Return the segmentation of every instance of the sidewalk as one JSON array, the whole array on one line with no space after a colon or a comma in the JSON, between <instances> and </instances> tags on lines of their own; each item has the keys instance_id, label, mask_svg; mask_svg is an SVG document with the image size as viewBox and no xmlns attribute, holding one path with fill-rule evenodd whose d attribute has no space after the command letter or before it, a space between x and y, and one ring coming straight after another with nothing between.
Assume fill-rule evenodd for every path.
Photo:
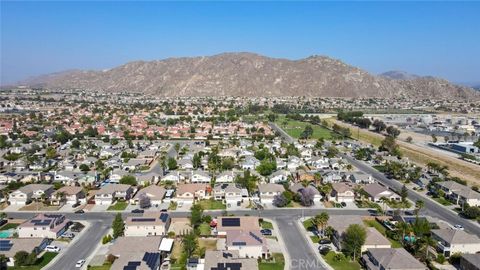
<instances>
[{"instance_id":1,"label":"sidewalk","mask_svg":"<svg viewBox=\"0 0 480 270\"><path fill-rule=\"evenodd\" d=\"M303 232L302 235L308 243L313 252L316 256L321 264L323 268L330 270L334 270L323 258L315 245L315 243L313 243L310 237L308 237L309 232L306 231L303 225L303 221L304 221L309 218L306 217L298 219L295 225L299 227L301 232Z\"/></svg>"}]
</instances>

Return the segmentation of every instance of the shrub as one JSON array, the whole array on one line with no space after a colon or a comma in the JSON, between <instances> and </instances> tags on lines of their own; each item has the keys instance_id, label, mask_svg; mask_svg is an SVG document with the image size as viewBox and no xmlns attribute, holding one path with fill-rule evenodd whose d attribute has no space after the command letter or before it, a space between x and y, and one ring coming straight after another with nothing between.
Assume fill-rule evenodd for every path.
<instances>
[{"instance_id":1,"label":"shrub","mask_svg":"<svg viewBox=\"0 0 480 270\"><path fill-rule=\"evenodd\" d=\"M340 262L346 260L346 258L344 254L342 253L336 253L333 258L334 261L336 262Z\"/></svg>"},{"instance_id":2,"label":"shrub","mask_svg":"<svg viewBox=\"0 0 480 270\"><path fill-rule=\"evenodd\" d=\"M438 254L437 258L436 259L436 260L438 263L443 264L445 261L446 260L444 255L442 254Z\"/></svg>"},{"instance_id":3,"label":"shrub","mask_svg":"<svg viewBox=\"0 0 480 270\"><path fill-rule=\"evenodd\" d=\"M113 256L115 255L109 254L106 259L106 260L109 264L113 264L114 262L117 258L118 257Z\"/></svg>"}]
</instances>

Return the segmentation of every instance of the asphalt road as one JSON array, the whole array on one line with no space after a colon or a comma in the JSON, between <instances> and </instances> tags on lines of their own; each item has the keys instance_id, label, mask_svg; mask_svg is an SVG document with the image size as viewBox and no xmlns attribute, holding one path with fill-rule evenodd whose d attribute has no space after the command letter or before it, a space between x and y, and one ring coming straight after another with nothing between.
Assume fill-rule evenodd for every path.
<instances>
[{"instance_id":1,"label":"asphalt road","mask_svg":"<svg viewBox=\"0 0 480 270\"><path fill-rule=\"evenodd\" d=\"M108 232L111 221L111 217L110 220L106 219L101 221L94 221L90 222L90 226L83 232L80 238L65 249L61 253L59 258L53 262L50 266L45 268L49 270L56 270L75 269L75 265L78 260L85 259L90 256L93 250L96 246L96 244L100 242L102 237ZM86 269L87 262L82 269Z\"/></svg>"},{"instance_id":2,"label":"asphalt road","mask_svg":"<svg viewBox=\"0 0 480 270\"><path fill-rule=\"evenodd\" d=\"M269 122L269 126L276 131L278 131L282 137L283 137L286 142L291 143L295 142L295 139L286 133L282 128L278 127L275 123L271 122Z\"/></svg>"},{"instance_id":3,"label":"asphalt road","mask_svg":"<svg viewBox=\"0 0 480 270\"><path fill-rule=\"evenodd\" d=\"M246 215L263 217L272 219L276 221L290 257L291 270L323 269L314 252L308 243L302 230L296 222L300 217L317 215L320 211L325 211L332 215L368 215L368 209L348 210L350 209L268 209L266 210L250 210L228 211L228 213L240 216ZM110 212L91 212L86 214L64 213L66 217L72 220L79 221L88 221L92 224L73 244L63 251L58 260L53 261L51 266L45 269L52 270L74 269L74 265L78 260L88 258L92 253L94 249L108 231L116 213ZM9 218L22 219L32 218L36 213L30 212L11 212L7 213ZM171 212L171 217L188 217L191 212ZM215 216L220 216L224 214L224 211L206 211L203 213ZM126 212L121 216L139 216L142 214L134 214Z\"/></svg>"},{"instance_id":4,"label":"asphalt road","mask_svg":"<svg viewBox=\"0 0 480 270\"><path fill-rule=\"evenodd\" d=\"M444 207L422 196L411 190L409 190L408 194L408 198L413 201L421 200L425 202L425 206L422 212L423 214L441 219L453 225L458 224L462 225L465 229L465 231L478 235L480 235L480 227L466 219L462 218L457 214L452 212ZM349 162L359 169L371 175L386 186L398 191L402 188L403 184L393 179L389 179L383 174L364 162L355 159L347 155L343 155Z\"/></svg>"}]
</instances>

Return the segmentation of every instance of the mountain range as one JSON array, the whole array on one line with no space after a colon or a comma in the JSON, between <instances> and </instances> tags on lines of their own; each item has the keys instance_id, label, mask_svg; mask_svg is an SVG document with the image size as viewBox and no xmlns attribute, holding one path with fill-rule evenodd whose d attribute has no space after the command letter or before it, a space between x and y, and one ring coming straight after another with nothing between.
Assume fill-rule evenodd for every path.
<instances>
[{"instance_id":1,"label":"mountain range","mask_svg":"<svg viewBox=\"0 0 480 270\"><path fill-rule=\"evenodd\" d=\"M311 56L307 58L296 60L273 58L251 53L225 53L212 56L175 58L151 61L135 61L107 70L98 71L88 70L71 70L36 77L20 82L21 85L58 89L80 89L113 93L120 92L132 92L168 96L301 96L324 97L374 97L393 98L398 97L421 98L479 99L480 93L468 87L453 84L443 79L431 77L421 77L398 71L387 72L377 76L338 60L323 56Z\"/></svg>"}]
</instances>

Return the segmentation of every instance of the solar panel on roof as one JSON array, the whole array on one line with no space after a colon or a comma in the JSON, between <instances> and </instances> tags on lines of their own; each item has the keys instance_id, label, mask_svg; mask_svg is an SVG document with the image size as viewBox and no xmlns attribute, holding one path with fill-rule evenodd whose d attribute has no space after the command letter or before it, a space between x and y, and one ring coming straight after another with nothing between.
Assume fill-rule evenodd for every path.
<instances>
[{"instance_id":1,"label":"solar panel on roof","mask_svg":"<svg viewBox=\"0 0 480 270\"><path fill-rule=\"evenodd\" d=\"M249 232L250 236L251 236L258 241L258 242L263 243L262 239L256 235L252 232Z\"/></svg>"},{"instance_id":2,"label":"solar panel on roof","mask_svg":"<svg viewBox=\"0 0 480 270\"><path fill-rule=\"evenodd\" d=\"M12 248L13 244L10 240L0 240L0 251L8 251Z\"/></svg>"},{"instance_id":3,"label":"solar panel on roof","mask_svg":"<svg viewBox=\"0 0 480 270\"><path fill-rule=\"evenodd\" d=\"M166 213L161 213L160 218L160 219L162 222L166 222L168 219L169 215Z\"/></svg>"},{"instance_id":4,"label":"solar panel on roof","mask_svg":"<svg viewBox=\"0 0 480 270\"><path fill-rule=\"evenodd\" d=\"M235 246L245 246L246 244L246 242L232 242L232 245Z\"/></svg>"},{"instance_id":5,"label":"solar panel on roof","mask_svg":"<svg viewBox=\"0 0 480 270\"><path fill-rule=\"evenodd\" d=\"M155 218L133 218L132 221L135 222L154 222L155 220Z\"/></svg>"},{"instance_id":6,"label":"solar panel on roof","mask_svg":"<svg viewBox=\"0 0 480 270\"><path fill-rule=\"evenodd\" d=\"M151 269L155 269L156 265L157 267L157 262L159 262L160 254L161 253L154 253L146 252L144 255L143 260L150 268Z\"/></svg>"},{"instance_id":7,"label":"solar panel on roof","mask_svg":"<svg viewBox=\"0 0 480 270\"><path fill-rule=\"evenodd\" d=\"M240 219L238 218L222 218L222 226L225 227L236 227L240 226Z\"/></svg>"}]
</instances>

